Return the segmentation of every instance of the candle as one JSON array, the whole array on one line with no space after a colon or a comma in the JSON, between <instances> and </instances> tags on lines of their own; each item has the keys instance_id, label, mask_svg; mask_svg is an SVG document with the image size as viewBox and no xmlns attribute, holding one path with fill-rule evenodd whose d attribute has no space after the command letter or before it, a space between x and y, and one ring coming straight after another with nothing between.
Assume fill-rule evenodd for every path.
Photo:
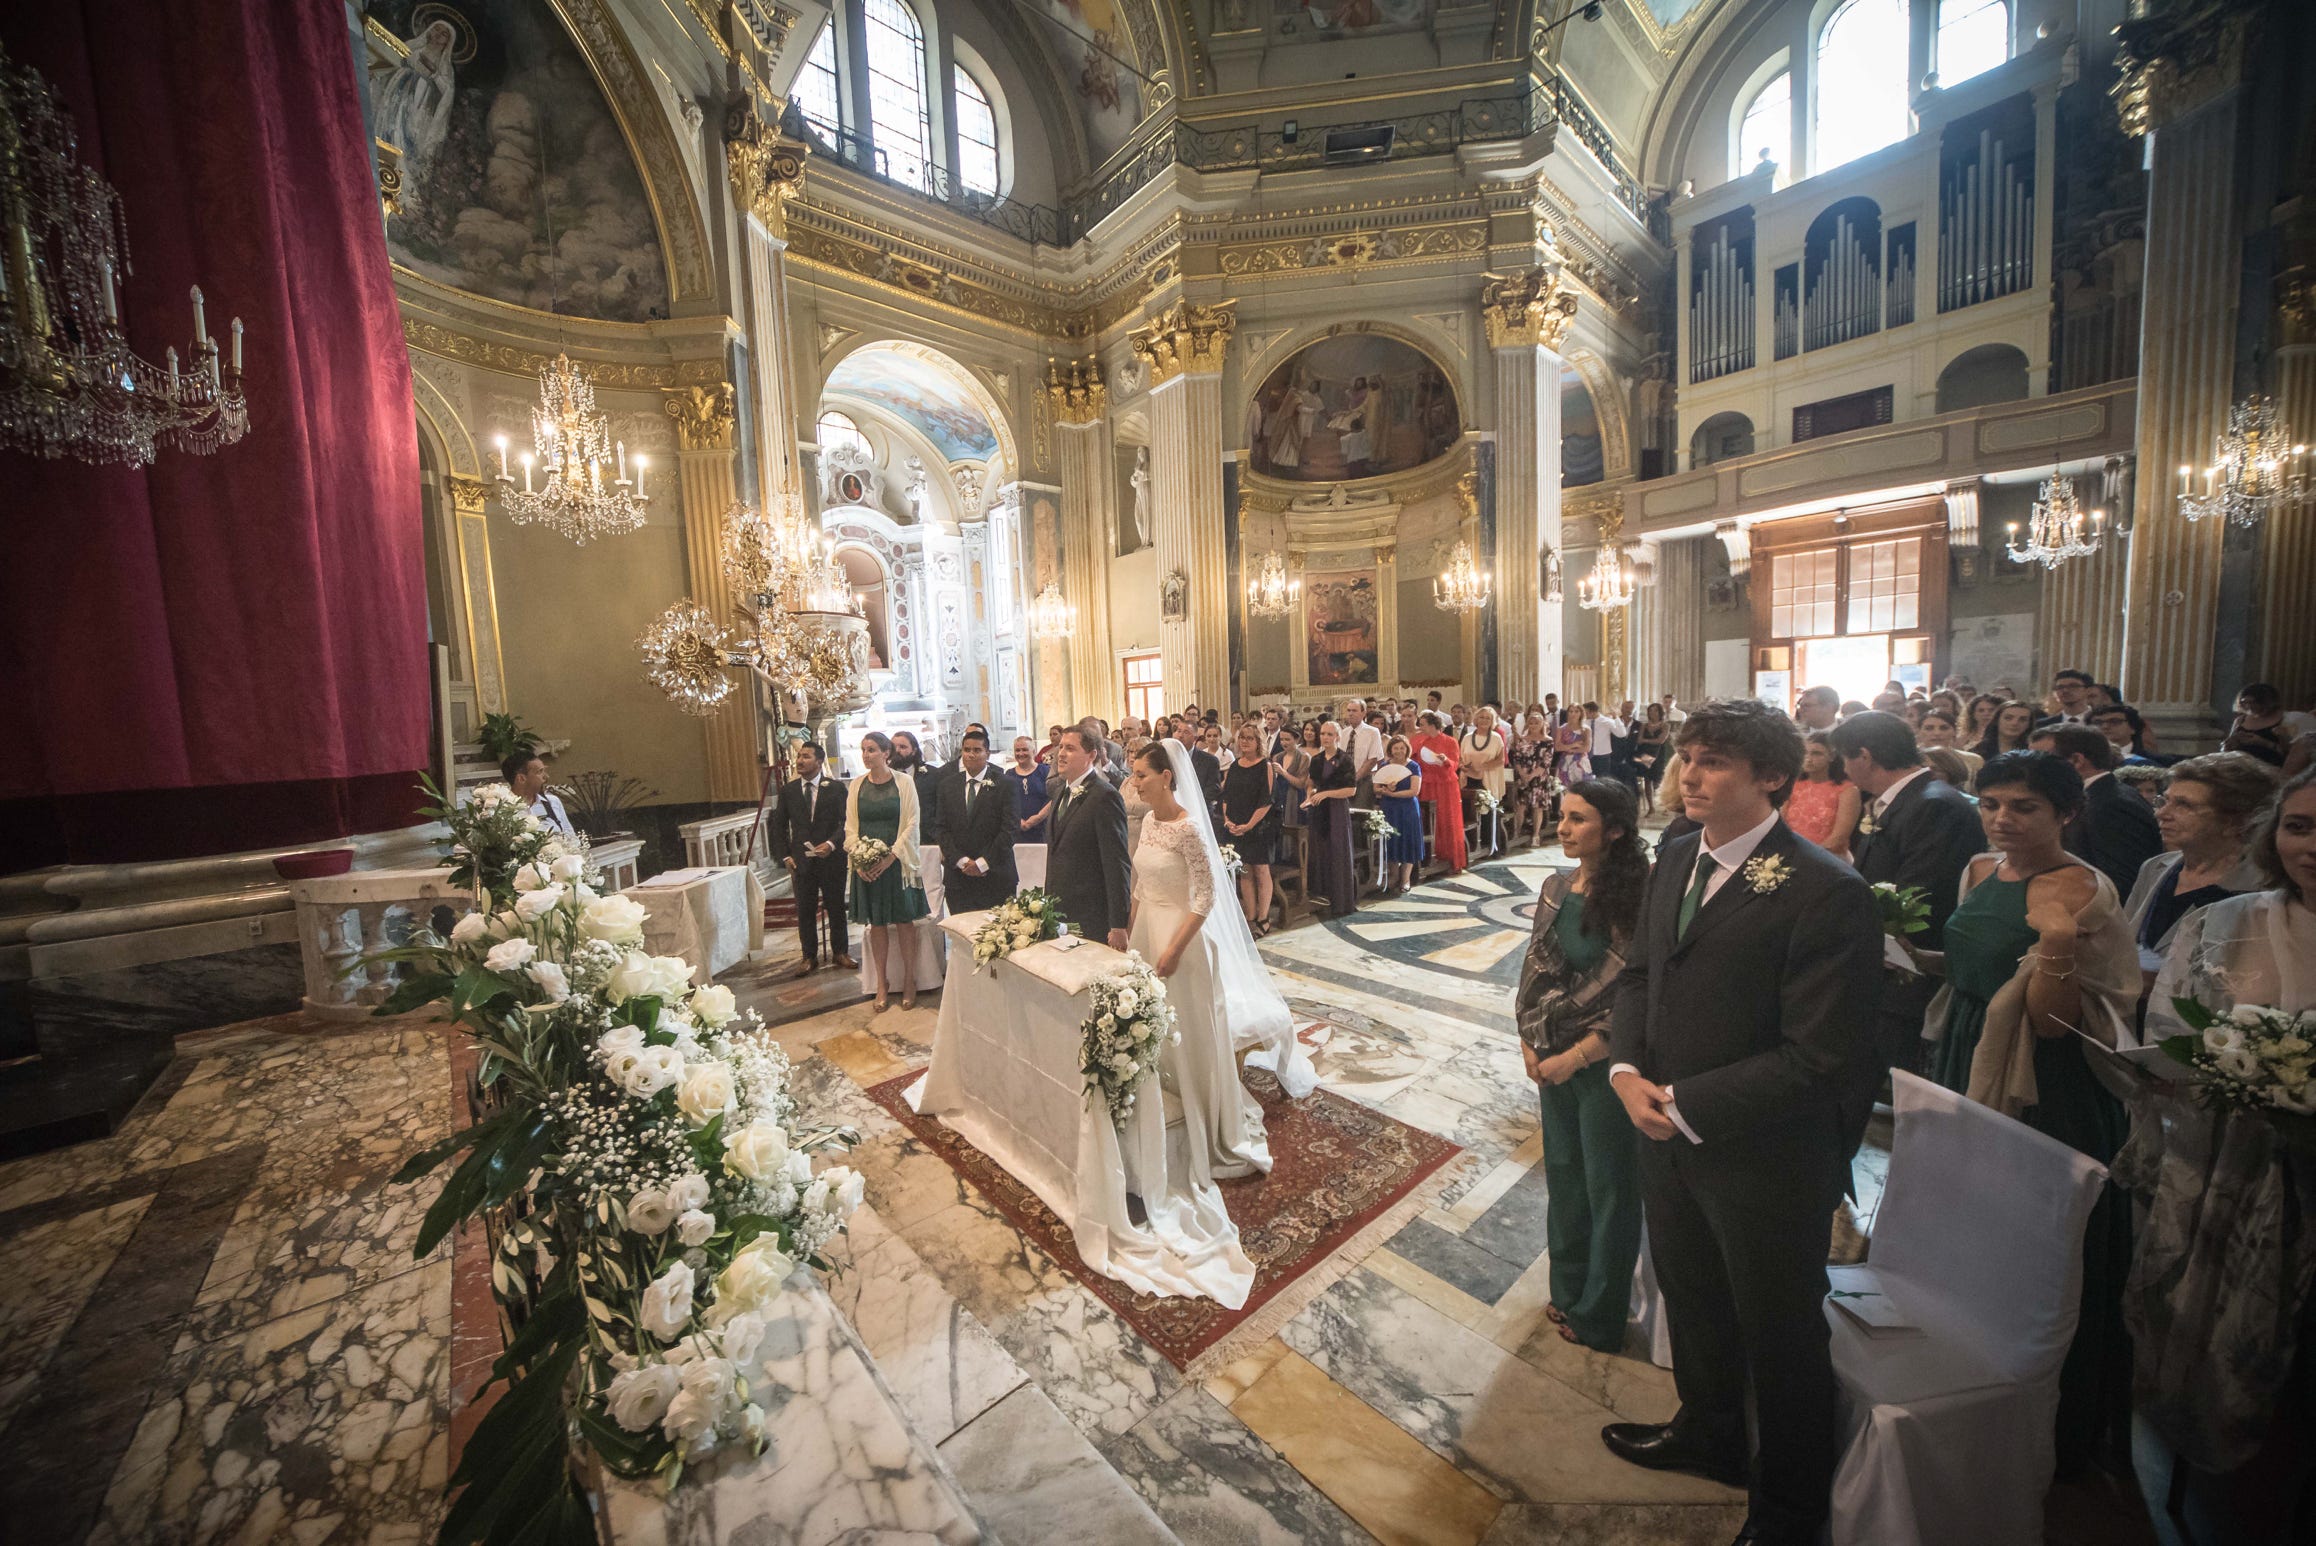
<instances>
[{"instance_id":1,"label":"candle","mask_svg":"<svg viewBox=\"0 0 2316 1546\"><path fill-rule=\"evenodd\" d=\"M639 454L635 461L635 473L636 497L641 500L647 497L644 491L644 470L646 458Z\"/></svg>"},{"instance_id":2,"label":"candle","mask_svg":"<svg viewBox=\"0 0 2316 1546\"><path fill-rule=\"evenodd\" d=\"M237 317L231 321L232 344L231 365L237 375L242 369L242 348L244 328L241 320Z\"/></svg>"},{"instance_id":3,"label":"candle","mask_svg":"<svg viewBox=\"0 0 2316 1546\"><path fill-rule=\"evenodd\" d=\"M526 453L520 458L525 470L524 489L527 496L533 493L532 472L534 458L530 453Z\"/></svg>"},{"instance_id":4,"label":"candle","mask_svg":"<svg viewBox=\"0 0 2316 1546\"><path fill-rule=\"evenodd\" d=\"M507 456L508 442L505 436L501 435L496 438L496 444L499 460L499 477L501 481L509 481Z\"/></svg>"},{"instance_id":5,"label":"candle","mask_svg":"<svg viewBox=\"0 0 2316 1546\"><path fill-rule=\"evenodd\" d=\"M194 334L197 343L205 344L209 341L205 326L204 301L200 288L196 285L191 291L195 325Z\"/></svg>"},{"instance_id":6,"label":"candle","mask_svg":"<svg viewBox=\"0 0 2316 1546\"><path fill-rule=\"evenodd\" d=\"M179 370L177 353L172 345L166 349L165 358L171 397L175 397L179 388Z\"/></svg>"},{"instance_id":7,"label":"candle","mask_svg":"<svg viewBox=\"0 0 2316 1546\"><path fill-rule=\"evenodd\" d=\"M615 443L619 469L619 480L623 485L628 481L627 462L623 441Z\"/></svg>"},{"instance_id":8,"label":"candle","mask_svg":"<svg viewBox=\"0 0 2316 1546\"><path fill-rule=\"evenodd\" d=\"M2179 468L2179 475L2180 481L2179 492L2182 497L2190 492L2191 469L2184 465Z\"/></svg>"},{"instance_id":9,"label":"candle","mask_svg":"<svg viewBox=\"0 0 2316 1546\"><path fill-rule=\"evenodd\" d=\"M107 320L117 326L119 320L113 263L108 257L101 265L103 298Z\"/></svg>"}]
</instances>

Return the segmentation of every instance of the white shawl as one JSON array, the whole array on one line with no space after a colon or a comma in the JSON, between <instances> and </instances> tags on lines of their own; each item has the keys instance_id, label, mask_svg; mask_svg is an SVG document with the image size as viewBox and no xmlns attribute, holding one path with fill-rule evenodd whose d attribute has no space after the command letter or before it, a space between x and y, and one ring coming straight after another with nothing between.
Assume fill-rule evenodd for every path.
<instances>
[{"instance_id":1,"label":"white shawl","mask_svg":"<svg viewBox=\"0 0 2316 1546\"><path fill-rule=\"evenodd\" d=\"M899 827L892 848L905 885L922 889L919 820L919 809L914 778L895 772L891 780L898 785L901 799ZM860 836L859 818L861 790L869 779L865 773L856 777L848 787L845 835L847 852Z\"/></svg>"}]
</instances>

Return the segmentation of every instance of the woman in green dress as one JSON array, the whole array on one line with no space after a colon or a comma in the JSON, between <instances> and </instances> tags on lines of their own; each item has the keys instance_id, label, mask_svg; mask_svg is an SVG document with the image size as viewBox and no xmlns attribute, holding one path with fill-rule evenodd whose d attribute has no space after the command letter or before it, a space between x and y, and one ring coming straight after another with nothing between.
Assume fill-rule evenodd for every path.
<instances>
[{"instance_id":1,"label":"woman in green dress","mask_svg":"<svg viewBox=\"0 0 2316 1546\"><path fill-rule=\"evenodd\" d=\"M1566 788L1556 833L1575 870L1555 869L1542 882L1514 1009L1527 1072L1539 1085L1551 1295L1546 1313L1564 1340L1609 1353L1621 1352L1642 1230L1639 1136L1609 1082L1608 1034L1618 976L1638 918L1649 867L1633 793L1620 782L1584 779Z\"/></svg>"},{"instance_id":2,"label":"woman in green dress","mask_svg":"<svg viewBox=\"0 0 2316 1546\"><path fill-rule=\"evenodd\" d=\"M914 1009L916 992L913 923L929 914L920 878L918 795L912 778L897 775L892 766L893 743L885 734L873 731L862 737L861 754L866 771L851 784L846 825L847 853L852 855L863 838L887 843L889 851L867 867L854 858L848 910L855 921L867 925L869 957L874 964L875 1010L888 1008L888 983L897 975L903 979L902 1008Z\"/></svg>"},{"instance_id":3,"label":"woman in green dress","mask_svg":"<svg viewBox=\"0 0 2316 1546\"><path fill-rule=\"evenodd\" d=\"M2083 811L2083 781L2068 761L2026 750L1993 757L1979 775L1980 815L1994 852L1972 860L1961 880L1961 898L1943 933L1944 952L1912 952L1924 969L1948 979L1931 1019L1943 1008L1944 1034L1933 1050L1932 1076L1943 1085L2000 1109L2103 1164L2111 1164L2128 1130L2122 1104L2094 1077L2078 1028L2113 1044L2116 1026L2128 1026L2137 992L2136 950L2109 880L2063 848L2064 828ZM2128 1464L2131 1349L2122 1321L2122 1292L2131 1259L2128 1200L2110 1183L2087 1221L2079 1324L2061 1373L2056 1437L2060 1476L2075 1474L2096 1461Z\"/></svg>"}]
</instances>

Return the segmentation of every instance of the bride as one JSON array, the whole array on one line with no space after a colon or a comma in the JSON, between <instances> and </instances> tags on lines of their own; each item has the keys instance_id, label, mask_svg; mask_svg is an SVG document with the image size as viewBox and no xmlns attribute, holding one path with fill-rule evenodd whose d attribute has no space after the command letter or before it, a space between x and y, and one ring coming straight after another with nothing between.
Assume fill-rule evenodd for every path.
<instances>
[{"instance_id":1,"label":"bride","mask_svg":"<svg viewBox=\"0 0 2316 1546\"><path fill-rule=\"evenodd\" d=\"M1185 1175L1225 1178L1270 1171L1271 1161L1260 1108L1239 1082L1234 1054L1251 1047L1248 1063L1274 1071L1287 1095L1298 1099L1315 1087L1315 1074L1294 1035L1290 1013L1257 952L1242 911L1234 905L1216 906L1232 897L1202 799L1181 800L1176 791L1199 787L1189 753L1178 741L1150 742L1135 759L1133 783L1149 810L1135 858L1130 943L1167 983L1181 1042L1167 1049L1160 1073L1165 1087L1179 1099L1182 1108Z\"/></svg>"}]
</instances>

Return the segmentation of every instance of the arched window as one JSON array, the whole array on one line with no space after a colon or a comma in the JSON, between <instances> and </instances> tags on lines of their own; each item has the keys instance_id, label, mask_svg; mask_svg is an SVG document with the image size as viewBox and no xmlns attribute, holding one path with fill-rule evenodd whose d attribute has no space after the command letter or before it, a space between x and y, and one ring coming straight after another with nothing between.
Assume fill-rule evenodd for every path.
<instances>
[{"instance_id":1,"label":"arched window","mask_svg":"<svg viewBox=\"0 0 2316 1546\"><path fill-rule=\"evenodd\" d=\"M836 24L831 20L821 30L794 83L793 101L804 119L827 138L835 140L842 120L836 48Z\"/></svg>"},{"instance_id":2,"label":"arched window","mask_svg":"<svg viewBox=\"0 0 2316 1546\"><path fill-rule=\"evenodd\" d=\"M1752 175L1764 157L1779 169L1774 182L1780 187L1792 179L1793 165L1791 153L1791 72L1785 70L1763 85L1746 107L1739 124L1737 139L1737 163L1732 169L1732 176Z\"/></svg>"},{"instance_id":3,"label":"arched window","mask_svg":"<svg viewBox=\"0 0 2316 1546\"><path fill-rule=\"evenodd\" d=\"M959 183L965 191L993 198L1000 193L1000 169L996 114L986 90L961 64L953 68L954 107L959 149Z\"/></svg>"},{"instance_id":4,"label":"arched window","mask_svg":"<svg viewBox=\"0 0 2316 1546\"><path fill-rule=\"evenodd\" d=\"M1826 19L1816 44L1815 105L1811 168L1813 176L1906 138L1910 125L1908 78L1908 12L1906 0L1844 0Z\"/></svg>"},{"instance_id":5,"label":"arched window","mask_svg":"<svg viewBox=\"0 0 2316 1546\"><path fill-rule=\"evenodd\" d=\"M871 136L890 179L930 192L931 151L926 89L926 55L922 29L915 15L902 0L865 0L863 7Z\"/></svg>"},{"instance_id":6,"label":"arched window","mask_svg":"<svg viewBox=\"0 0 2316 1546\"><path fill-rule=\"evenodd\" d=\"M2007 0L1940 0L1933 67L1943 88L1953 86L2006 62L2009 56L2009 11Z\"/></svg>"},{"instance_id":7,"label":"arched window","mask_svg":"<svg viewBox=\"0 0 2316 1546\"><path fill-rule=\"evenodd\" d=\"M866 453L870 448L867 439L854 420L839 411L829 410L822 413L816 422L816 439L819 448L824 454L839 447L856 447Z\"/></svg>"}]
</instances>

